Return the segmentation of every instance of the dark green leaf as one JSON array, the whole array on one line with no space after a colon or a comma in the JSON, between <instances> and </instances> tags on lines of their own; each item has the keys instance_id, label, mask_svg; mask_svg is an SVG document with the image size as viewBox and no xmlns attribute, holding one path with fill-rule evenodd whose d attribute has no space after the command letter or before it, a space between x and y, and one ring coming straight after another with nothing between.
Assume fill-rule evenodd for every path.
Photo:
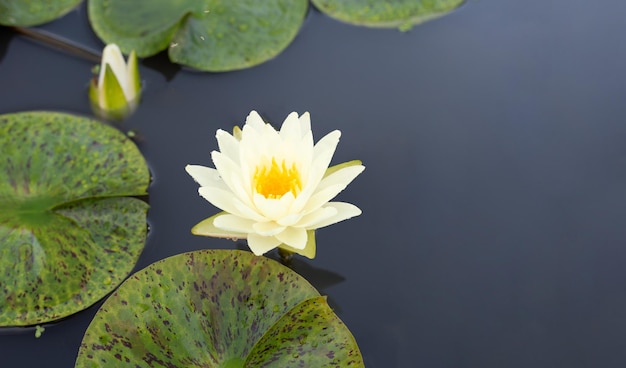
<instances>
[{"instance_id":1,"label":"dark green leaf","mask_svg":"<svg viewBox=\"0 0 626 368\"><path fill-rule=\"evenodd\" d=\"M0 25L11 26L20 26L24 27L38 25L51 21L64 15L81 2L81 0L0 0Z\"/></svg>"},{"instance_id":2,"label":"dark green leaf","mask_svg":"<svg viewBox=\"0 0 626 368\"><path fill-rule=\"evenodd\" d=\"M30 325L59 319L88 307L114 289L132 269L144 245L146 232L145 220L147 205L138 199L116 197L145 194L149 179L146 163L134 144L118 131L99 122L66 114L43 112L23 113L0 115L0 212L0 315L0 326Z\"/></svg>"},{"instance_id":3,"label":"dark green leaf","mask_svg":"<svg viewBox=\"0 0 626 368\"><path fill-rule=\"evenodd\" d=\"M297 33L304 19L308 6L308 0L240 0L236 1L208 0L202 1L188 0L172 1L168 0L136 2L121 0L91 0L89 4L89 15L92 26L97 34L105 43L117 43L123 51L127 53L134 49L140 57L151 56L169 47L169 56L173 62L206 71L226 71L251 67L274 57L287 47Z\"/></svg>"},{"instance_id":4,"label":"dark green leaf","mask_svg":"<svg viewBox=\"0 0 626 368\"><path fill-rule=\"evenodd\" d=\"M404 31L408 30L413 26L446 14L461 5L466 0L394 0L390 1L372 0L312 0L313 4L321 11L336 19L353 24L374 27L399 28Z\"/></svg>"},{"instance_id":5,"label":"dark green leaf","mask_svg":"<svg viewBox=\"0 0 626 368\"><path fill-rule=\"evenodd\" d=\"M272 260L241 251L205 250L178 255L158 262L133 275L105 302L88 328L79 351L76 367L98 367L102 366L135 367L165 366L172 367L244 367L245 361L249 367L276 366L272 362L275 356L282 362L288 362L297 352L310 367L325 367L329 361L343 366L352 361L355 367L363 366L358 348L351 334L310 284L290 269Z\"/></svg>"}]
</instances>

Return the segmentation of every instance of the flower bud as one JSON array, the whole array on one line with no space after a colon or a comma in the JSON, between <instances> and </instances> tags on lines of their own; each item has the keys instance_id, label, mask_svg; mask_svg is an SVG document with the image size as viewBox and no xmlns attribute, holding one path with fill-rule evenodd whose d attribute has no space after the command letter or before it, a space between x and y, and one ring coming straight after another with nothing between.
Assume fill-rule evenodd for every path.
<instances>
[{"instance_id":1,"label":"flower bud","mask_svg":"<svg viewBox=\"0 0 626 368\"><path fill-rule=\"evenodd\" d=\"M134 111L140 99L141 86L140 82L137 57L133 49L130 53L127 64L118 45L110 44L104 48L98 78L93 78L90 84L89 95L94 113L108 120L122 120Z\"/></svg>"}]
</instances>

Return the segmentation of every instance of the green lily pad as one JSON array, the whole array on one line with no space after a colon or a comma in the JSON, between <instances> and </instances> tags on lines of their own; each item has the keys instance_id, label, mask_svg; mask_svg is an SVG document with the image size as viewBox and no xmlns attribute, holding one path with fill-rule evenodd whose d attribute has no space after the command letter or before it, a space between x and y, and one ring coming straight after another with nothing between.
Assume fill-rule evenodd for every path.
<instances>
[{"instance_id":1,"label":"green lily pad","mask_svg":"<svg viewBox=\"0 0 626 368\"><path fill-rule=\"evenodd\" d=\"M160 0L137 2L122 0L91 0L88 4L90 22L97 35L106 43L116 43L126 54L134 49L139 57L151 56L169 47L170 61L205 71L227 71L251 67L275 57L291 43L303 22L308 8L308 0L240 0L236 1L210 0L199 1L195 0Z\"/></svg>"},{"instance_id":2,"label":"green lily pad","mask_svg":"<svg viewBox=\"0 0 626 368\"><path fill-rule=\"evenodd\" d=\"M0 145L2 152L0 159L0 326L24 326L52 321L72 314L88 307L109 293L131 272L145 244L147 204L140 200L125 196L145 195L149 180L149 173L144 159L134 144L116 129L93 120L67 114L46 112L27 112L0 115Z\"/></svg>"},{"instance_id":3,"label":"green lily pad","mask_svg":"<svg viewBox=\"0 0 626 368\"><path fill-rule=\"evenodd\" d=\"M389 1L371 0L312 0L313 4L321 11L334 18L347 23L372 27L397 28L403 31L407 31L417 24L442 16L460 6L466 0L393 0Z\"/></svg>"},{"instance_id":4,"label":"green lily pad","mask_svg":"<svg viewBox=\"0 0 626 368\"><path fill-rule=\"evenodd\" d=\"M43 24L63 16L79 4L82 0L0 0L0 25L11 26L20 26L25 27Z\"/></svg>"},{"instance_id":5,"label":"green lily pad","mask_svg":"<svg viewBox=\"0 0 626 368\"><path fill-rule=\"evenodd\" d=\"M127 367L274 367L302 366L311 367L364 367L357 344L347 328L332 311L322 296L303 278L278 262L243 251L215 250L203 250L177 255L155 263L130 277L103 305L88 328L81 345L75 367L97 367L104 366Z\"/></svg>"}]
</instances>

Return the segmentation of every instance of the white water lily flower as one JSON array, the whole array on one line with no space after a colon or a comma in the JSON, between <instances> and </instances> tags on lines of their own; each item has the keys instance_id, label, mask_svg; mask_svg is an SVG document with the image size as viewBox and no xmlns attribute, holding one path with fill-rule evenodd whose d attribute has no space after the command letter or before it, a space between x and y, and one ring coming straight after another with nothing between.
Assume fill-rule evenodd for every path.
<instances>
[{"instance_id":1,"label":"white water lily flower","mask_svg":"<svg viewBox=\"0 0 626 368\"><path fill-rule=\"evenodd\" d=\"M277 247L312 258L316 255L314 229L327 226L361 214L361 210L352 204L340 202L329 202L365 169L360 161L351 161L328 168L341 133L337 129L327 135L314 145L308 112L299 117L295 111L287 117L279 131L264 122L256 111L251 111L242 130L236 127L233 135L221 130L216 133L219 150L211 152L215 169L197 165L187 165L186 170L200 185L199 194L215 206L224 210L192 227L192 234L237 239L245 238L254 254L261 255Z\"/></svg>"},{"instance_id":2,"label":"white water lily flower","mask_svg":"<svg viewBox=\"0 0 626 368\"><path fill-rule=\"evenodd\" d=\"M141 89L137 58L134 50L130 53L127 64L125 61L121 51L117 45L113 44L108 44L103 51L99 74L97 81L93 78L90 87L89 93L93 108L100 115L106 118L114 119L118 120L123 118L134 111L139 100Z\"/></svg>"}]
</instances>

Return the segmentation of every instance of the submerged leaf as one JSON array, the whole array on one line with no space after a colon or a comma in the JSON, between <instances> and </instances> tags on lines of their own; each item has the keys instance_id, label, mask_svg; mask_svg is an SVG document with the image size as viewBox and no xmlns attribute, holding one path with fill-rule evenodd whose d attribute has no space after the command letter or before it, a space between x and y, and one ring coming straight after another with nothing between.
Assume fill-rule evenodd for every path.
<instances>
[{"instance_id":1,"label":"submerged leaf","mask_svg":"<svg viewBox=\"0 0 626 368\"><path fill-rule=\"evenodd\" d=\"M64 317L86 308L114 289L132 269L141 252L145 241L147 204L137 199L120 197L145 194L149 179L146 163L134 144L119 131L95 121L66 114L45 112L30 112L0 115L0 146L4 149L0 163L0 326L16 326L43 323Z\"/></svg>"},{"instance_id":2,"label":"submerged leaf","mask_svg":"<svg viewBox=\"0 0 626 368\"><path fill-rule=\"evenodd\" d=\"M409 30L413 26L444 15L461 5L466 0L397 0L391 1L369 0L312 0L313 4L321 11L338 20L352 24L373 27L398 28L403 31Z\"/></svg>"},{"instance_id":3,"label":"submerged leaf","mask_svg":"<svg viewBox=\"0 0 626 368\"><path fill-rule=\"evenodd\" d=\"M277 55L289 45L296 35L304 19L308 6L308 0L245 0L231 1L209 0L200 2L192 0L171 1L167 0L136 2L121 0L93 0L88 3L90 21L95 32L106 43L117 43L124 52L134 49L140 57L151 56L169 47L169 56L171 61L204 71L227 71L250 67L271 59Z\"/></svg>"},{"instance_id":4,"label":"submerged leaf","mask_svg":"<svg viewBox=\"0 0 626 368\"><path fill-rule=\"evenodd\" d=\"M274 363L296 361L299 366L324 367L346 366L363 367L357 344L347 328L332 311L322 296L303 278L278 262L243 251L207 250L177 255L155 263L130 277L101 307L84 336L75 367L94 367L105 366L128 367L174 366L183 367L250 367L289 366Z\"/></svg>"}]
</instances>

